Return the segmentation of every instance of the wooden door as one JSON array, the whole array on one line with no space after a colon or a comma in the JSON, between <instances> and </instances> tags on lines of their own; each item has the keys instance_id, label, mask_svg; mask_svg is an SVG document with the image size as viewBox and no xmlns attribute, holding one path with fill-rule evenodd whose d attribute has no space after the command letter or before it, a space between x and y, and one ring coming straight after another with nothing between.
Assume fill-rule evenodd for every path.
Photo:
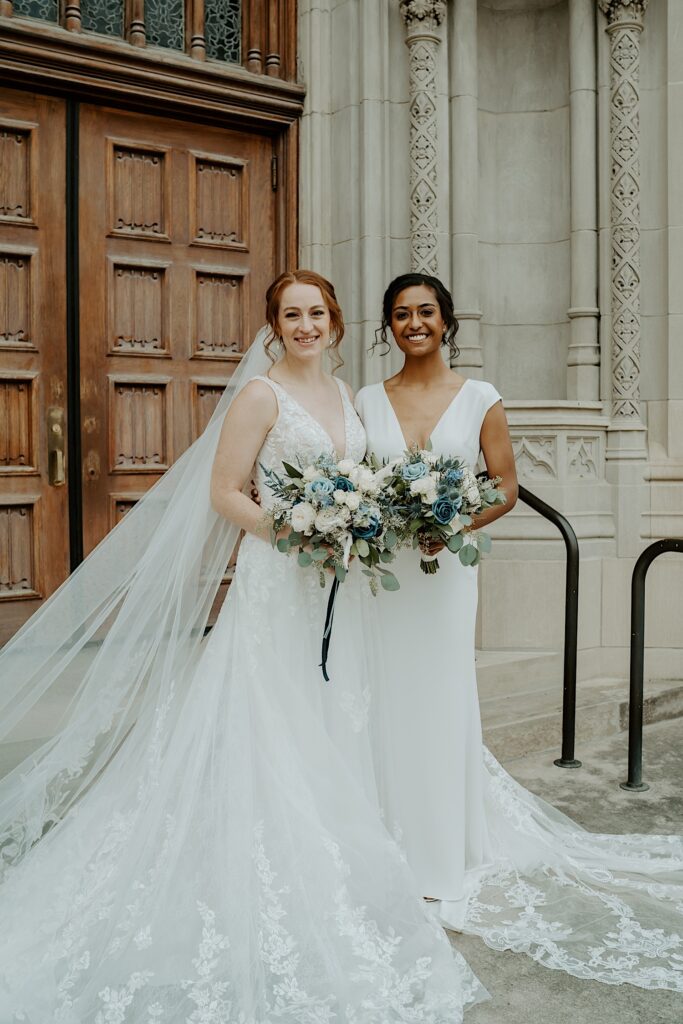
<instances>
[{"instance_id":1,"label":"wooden door","mask_svg":"<svg viewBox=\"0 0 683 1024\"><path fill-rule=\"evenodd\" d=\"M65 193L65 102L0 88L0 643L8 637L64 579L69 572L66 443ZM52 454L48 455L48 438L52 438Z\"/></svg>"},{"instance_id":2,"label":"wooden door","mask_svg":"<svg viewBox=\"0 0 683 1024\"><path fill-rule=\"evenodd\" d=\"M275 198L271 183L272 143L268 137L85 105L80 114L80 338L84 548L86 555L204 428L225 385L264 318L264 292L275 271Z\"/></svg>"}]
</instances>

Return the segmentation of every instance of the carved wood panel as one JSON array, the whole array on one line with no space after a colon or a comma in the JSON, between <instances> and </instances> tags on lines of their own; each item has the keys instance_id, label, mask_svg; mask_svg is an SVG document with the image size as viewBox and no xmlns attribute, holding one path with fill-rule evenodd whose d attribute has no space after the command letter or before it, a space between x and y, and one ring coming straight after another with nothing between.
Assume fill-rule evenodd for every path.
<instances>
[{"instance_id":1,"label":"carved wood panel","mask_svg":"<svg viewBox=\"0 0 683 1024\"><path fill-rule=\"evenodd\" d=\"M69 568L67 486L51 486L48 476L46 409L65 407L66 364L64 255L65 249L65 113L62 101L0 88L0 643L6 639L65 578Z\"/></svg>"},{"instance_id":2,"label":"carved wood panel","mask_svg":"<svg viewBox=\"0 0 683 1024\"><path fill-rule=\"evenodd\" d=\"M0 473L5 476L11 473L37 473L35 444L36 424L36 400L34 384L35 374L22 374L10 375L0 371Z\"/></svg>"},{"instance_id":3,"label":"carved wood panel","mask_svg":"<svg viewBox=\"0 0 683 1024\"><path fill-rule=\"evenodd\" d=\"M31 142L36 125L25 126L13 125L11 119L6 119L0 128L0 165L3 170L3 186L0 198L0 219L6 223L13 221L25 224L32 222L32 176L34 164L31 153Z\"/></svg>"},{"instance_id":4,"label":"carved wood panel","mask_svg":"<svg viewBox=\"0 0 683 1024\"><path fill-rule=\"evenodd\" d=\"M248 227L249 195L248 166L245 161L221 159L193 153L190 174L192 226L191 231L194 241L201 244L240 250L249 250Z\"/></svg>"},{"instance_id":5,"label":"carved wood panel","mask_svg":"<svg viewBox=\"0 0 683 1024\"><path fill-rule=\"evenodd\" d=\"M166 272L167 266L142 262L111 260L108 284L108 350L121 355L138 353L150 356L169 356L168 341L168 317Z\"/></svg>"},{"instance_id":6,"label":"carved wood panel","mask_svg":"<svg viewBox=\"0 0 683 1024\"><path fill-rule=\"evenodd\" d=\"M110 229L113 234L136 237L154 238L163 241L169 240L166 230L167 213L169 202L168 166L164 149L135 145L110 139L107 167L110 178L109 188L110 206Z\"/></svg>"},{"instance_id":7,"label":"carved wood panel","mask_svg":"<svg viewBox=\"0 0 683 1024\"><path fill-rule=\"evenodd\" d=\"M37 576L37 533L34 520L34 502L12 502L0 498L0 610L4 610L5 603L41 596Z\"/></svg>"},{"instance_id":8,"label":"carved wood panel","mask_svg":"<svg viewBox=\"0 0 683 1024\"><path fill-rule=\"evenodd\" d=\"M88 295L81 308L81 391L85 551L89 551L182 452L205 425L224 386L263 320L265 290L277 267L276 197L271 184L272 143L268 137L83 105L80 118L81 231L81 295Z\"/></svg>"},{"instance_id":9,"label":"carved wood panel","mask_svg":"<svg viewBox=\"0 0 683 1024\"><path fill-rule=\"evenodd\" d=\"M227 380L217 379L193 379L192 384L192 439L195 440L207 426L224 390Z\"/></svg>"},{"instance_id":10,"label":"carved wood panel","mask_svg":"<svg viewBox=\"0 0 683 1024\"><path fill-rule=\"evenodd\" d=\"M239 360L249 340L246 336L247 325L249 321L248 296L244 275L227 273L211 269L194 269L192 296L194 356L200 358Z\"/></svg>"},{"instance_id":11,"label":"carved wood panel","mask_svg":"<svg viewBox=\"0 0 683 1024\"><path fill-rule=\"evenodd\" d=\"M32 289L31 285L35 251L26 249L18 252L18 247L7 249L0 249L0 347L30 346L32 341Z\"/></svg>"}]
</instances>

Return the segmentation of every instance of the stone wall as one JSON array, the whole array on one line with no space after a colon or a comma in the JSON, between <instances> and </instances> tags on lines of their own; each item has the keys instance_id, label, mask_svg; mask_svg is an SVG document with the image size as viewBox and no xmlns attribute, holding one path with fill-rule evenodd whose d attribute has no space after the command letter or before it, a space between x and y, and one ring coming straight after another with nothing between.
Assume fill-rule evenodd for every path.
<instances>
[{"instance_id":1,"label":"stone wall","mask_svg":"<svg viewBox=\"0 0 683 1024\"><path fill-rule=\"evenodd\" d=\"M580 635L582 677L626 674L629 636L629 580L635 558L651 538L683 535L683 339L683 174L683 3L671 0L405 0L300 0L302 74L309 90L301 140L301 264L315 266L333 278L349 324L345 374L354 386L390 375L400 362L368 355L388 279L429 259L452 289L461 321L459 369L466 375L491 379L505 397L521 481L571 518L582 552ZM494 527L494 552L482 567L478 643L485 649L557 649L562 643L563 545L552 527L521 504ZM668 554L653 565L648 581L647 672L660 676L683 675L683 558ZM436 152L429 175L418 172L432 143ZM423 216L432 191L435 217Z\"/></svg>"}]
</instances>

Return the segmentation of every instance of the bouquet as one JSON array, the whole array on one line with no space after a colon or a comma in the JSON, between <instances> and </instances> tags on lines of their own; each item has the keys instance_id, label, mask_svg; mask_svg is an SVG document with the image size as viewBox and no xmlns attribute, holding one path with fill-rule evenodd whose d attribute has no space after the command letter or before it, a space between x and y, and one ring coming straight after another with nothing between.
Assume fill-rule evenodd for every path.
<instances>
[{"instance_id":1,"label":"bouquet","mask_svg":"<svg viewBox=\"0 0 683 1024\"><path fill-rule=\"evenodd\" d=\"M490 551L491 541L487 533L461 532L473 523L473 515L505 502L505 494L498 486L501 478L489 478L485 474L475 475L467 463L455 457L436 456L430 450L422 450L414 446L402 456L376 471L382 487L382 500L389 505L383 509L383 514L395 524L398 516L401 525L394 528L398 535L398 546L418 548L434 541L444 544L450 552L458 554L463 565L477 565L482 553ZM433 574L439 570L438 558L422 555L420 566L424 573Z\"/></svg>"},{"instance_id":2,"label":"bouquet","mask_svg":"<svg viewBox=\"0 0 683 1024\"><path fill-rule=\"evenodd\" d=\"M377 594L378 583L386 590L399 590L399 583L394 574L384 566L394 561L398 540L397 530L387 528L388 520L383 514L379 497L381 489L387 486L367 463L344 459L338 462L324 453L311 464L295 466L283 461L283 473L262 467L269 487L278 501L268 512L272 542L283 553L297 552L298 565L318 570L322 587L325 582L325 570L331 570L339 583L345 580L351 557L358 557L370 582L372 593ZM287 528L291 529L288 535L277 538L277 534ZM398 525L400 518L394 514L391 519Z\"/></svg>"},{"instance_id":3,"label":"bouquet","mask_svg":"<svg viewBox=\"0 0 683 1024\"><path fill-rule=\"evenodd\" d=\"M321 586L325 585L327 572L334 574L323 635L321 668L326 682L328 678L326 667L337 589L346 578L351 558L357 557L364 567L362 571L368 578L371 591L376 595L380 584L387 592L399 589L398 579L386 566L394 560L399 538L398 531L390 526L400 524L400 517L380 495L387 482L366 463L357 463L350 459L336 460L324 453L310 464L294 466L284 461L281 472L261 467L277 502L267 511L273 545L284 554L296 553L298 564L304 568L312 567L318 572ZM289 532L278 537L287 528Z\"/></svg>"}]
</instances>

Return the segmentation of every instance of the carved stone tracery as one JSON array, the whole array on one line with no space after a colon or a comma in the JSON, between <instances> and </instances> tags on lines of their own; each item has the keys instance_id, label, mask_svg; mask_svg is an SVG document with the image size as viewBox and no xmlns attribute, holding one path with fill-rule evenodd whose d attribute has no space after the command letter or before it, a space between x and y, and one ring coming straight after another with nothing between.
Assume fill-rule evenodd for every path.
<instances>
[{"instance_id":1,"label":"carved stone tracery","mask_svg":"<svg viewBox=\"0 0 683 1024\"><path fill-rule=\"evenodd\" d=\"M599 7L607 17L610 42L611 239L612 284L611 293L612 325L612 416L623 423L640 421L640 344L641 330L640 307L640 171L639 81L640 36L648 0L598 0Z\"/></svg>"},{"instance_id":2,"label":"carved stone tracery","mask_svg":"<svg viewBox=\"0 0 683 1024\"><path fill-rule=\"evenodd\" d=\"M409 49L410 135L411 264L413 270L438 274L438 219L437 215L438 185L437 170L438 144L436 74L438 49L440 44L439 28L446 14L446 0L400 0L400 9L406 29L406 43Z\"/></svg>"}]
</instances>

